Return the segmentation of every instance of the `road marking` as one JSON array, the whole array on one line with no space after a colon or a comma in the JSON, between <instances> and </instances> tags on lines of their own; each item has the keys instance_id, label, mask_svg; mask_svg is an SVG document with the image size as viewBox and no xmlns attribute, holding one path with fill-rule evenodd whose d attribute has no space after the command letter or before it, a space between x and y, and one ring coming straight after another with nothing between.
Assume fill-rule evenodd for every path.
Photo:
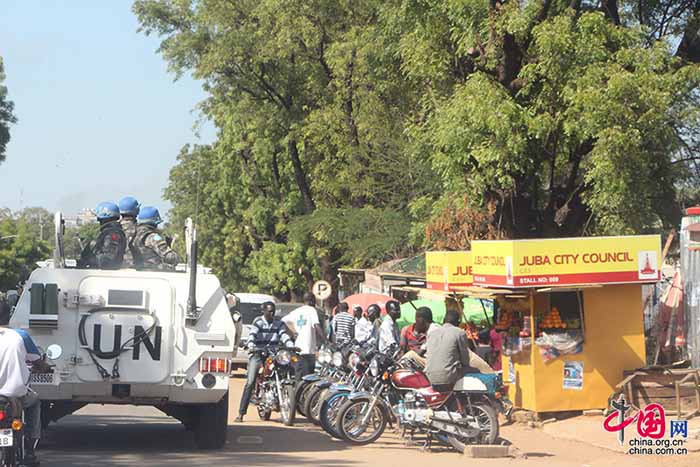
<instances>
[{"instance_id":1,"label":"road marking","mask_svg":"<svg viewBox=\"0 0 700 467\"><path fill-rule=\"evenodd\" d=\"M254 436L250 435L252 436L239 436L236 441L239 444L262 444L263 440L261 436Z\"/></svg>"}]
</instances>

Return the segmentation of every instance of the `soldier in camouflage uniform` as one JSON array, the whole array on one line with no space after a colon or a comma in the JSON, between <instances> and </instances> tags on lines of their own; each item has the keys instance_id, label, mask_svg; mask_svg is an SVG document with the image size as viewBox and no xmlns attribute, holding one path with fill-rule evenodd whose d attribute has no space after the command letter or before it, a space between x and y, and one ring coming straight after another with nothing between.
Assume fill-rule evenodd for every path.
<instances>
[{"instance_id":1,"label":"soldier in camouflage uniform","mask_svg":"<svg viewBox=\"0 0 700 467\"><path fill-rule=\"evenodd\" d=\"M133 243L136 233L137 223L136 216L138 215L140 206L137 200L129 195L120 200L118 204L121 216L120 223L127 239L127 247L124 255L123 268L130 268L134 267L133 251L134 249Z\"/></svg>"},{"instance_id":2,"label":"soldier in camouflage uniform","mask_svg":"<svg viewBox=\"0 0 700 467\"><path fill-rule=\"evenodd\" d=\"M158 210L154 207L142 207L137 218L137 228L133 243L134 263L137 268L148 269L161 269L172 270L180 261L179 257L175 251L173 251L163 235L157 229L157 225L162 222Z\"/></svg>"},{"instance_id":3,"label":"soldier in camouflage uniform","mask_svg":"<svg viewBox=\"0 0 700 467\"><path fill-rule=\"evenodd\" d=\"M98 205L96 209L96 216L100 225L100 230L96 239L91 242L83 251L80 259L78 263L78 268L111 269L117 269L121 268L127 243L125 235L119 222L120 215L118 206L112 202L103 202Z\"/></svg>"}]
</instances>

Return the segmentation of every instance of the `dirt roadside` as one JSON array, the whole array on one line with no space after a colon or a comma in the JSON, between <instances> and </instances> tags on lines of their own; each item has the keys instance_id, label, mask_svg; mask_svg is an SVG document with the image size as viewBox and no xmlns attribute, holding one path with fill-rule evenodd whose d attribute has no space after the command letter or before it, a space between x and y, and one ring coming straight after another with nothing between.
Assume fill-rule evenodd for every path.
<instances>
[{"instance_id":1,"label":"dirt roadside","mask_svg":"<svg viewBox=\"0 0 700 467\"><path fill-rule=\"evenodd\" d=\"M260 421L254 407L250 408L243 424L234 424L233 420L237 414L242 387L244 382L241 374L231 382L229 420L231 425L231 453L260 453L260 463L256 462L257 456L248 458L248 466L265 466L270 465L263 453L284 452L290 464L300 466L311 465L339 467L344 466L369 466L380 465L384 467L418 465L448 467L466 465L484 465L580 467L589 466L695 467L700 466L700 452L691 452L686 455L660 456L632 455L587 443L583 435L580 440L557 438L550 433L556 428L532 428L519 424L502 427L501 436L512 443L524 457L493 459L474 459L463 456L448 449L436 449L430 452L423 452L419 447L408 445L395 433L388 431L378 442L368 446L352 447L343 442L332 439L321 429L302 419L295 427L287 428L274 418L269 422ZM571 428L567 425L568 435Z\"/></svg>"}]
</instances>

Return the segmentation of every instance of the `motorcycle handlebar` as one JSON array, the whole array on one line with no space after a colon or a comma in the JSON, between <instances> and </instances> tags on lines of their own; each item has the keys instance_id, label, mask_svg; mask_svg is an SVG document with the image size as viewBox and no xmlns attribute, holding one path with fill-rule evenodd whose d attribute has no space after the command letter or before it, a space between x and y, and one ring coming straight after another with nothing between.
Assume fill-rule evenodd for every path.
<instances>
[{"instance_id":1,"label":"motorcycle handlebar","mask_svg":"<svg viewBox=\"0 0 700 467\"><path fill-rule=\"evenodd\" d=\"M283 345L269 345L265 346L260 346L254 347L249 349L250 351L255 353L270 352L277 352L283 350L287 350L296 353L300 353L301 349L297 347L287 347Z\"/></svg>"}]
</instances>

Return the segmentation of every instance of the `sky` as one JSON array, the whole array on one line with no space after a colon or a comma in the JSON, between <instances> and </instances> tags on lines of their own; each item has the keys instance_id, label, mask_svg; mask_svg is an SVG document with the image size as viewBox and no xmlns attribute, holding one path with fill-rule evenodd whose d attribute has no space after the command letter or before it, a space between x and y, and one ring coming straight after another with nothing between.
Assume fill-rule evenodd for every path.
<instances>
[{"instance_id":1,"label":"sky","mask_svg":"<svg viewBox=\"0 0 700 467\"><path fill-rule=\"evenodd\" d=\"M160 39L137 32L138 23L131 10L132 0L2 0L0 11L0 54L4 61L9 98L14 102L18 123L12 126L6 161L0 165L0 206L16 210L26 207L39 206L72 214L85 207L93 208L99 201L116 200L125 195L135 196L142 204L159 206L163 215L170 205L161 197L171 168L181 147L186 144L205 144L215 139L215 129L196 111L196 106L205 96L200 83L188 77L174 81L174 75L167 71L167 64L157 52Z\"/></svg>"}]
</instances>

